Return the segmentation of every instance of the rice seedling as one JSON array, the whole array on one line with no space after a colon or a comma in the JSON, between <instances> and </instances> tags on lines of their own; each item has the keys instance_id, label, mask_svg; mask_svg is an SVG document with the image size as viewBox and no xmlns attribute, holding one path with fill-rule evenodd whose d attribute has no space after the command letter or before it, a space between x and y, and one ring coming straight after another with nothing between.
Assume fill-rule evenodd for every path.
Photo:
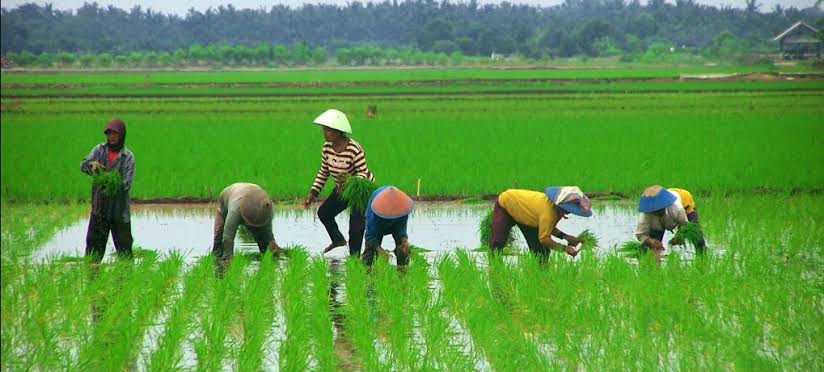
<instances>
[{"instance_id":1,"label":"rice seedling","mask_svg":"<svg viewBox=\"0 0 824 372\"><path fill-rule=\"evenodd\" d=\"M374 183L362 177L356 176L350 176L345 179L342 189L341 198L346 202L350 209L365 211L370 197L377 187Z\"/></svg>"},{"instance_id":2,"label":"rice seedling","mask_svg":"<svg viewBox=\"0 0 824 372\"><path fill-rule=\"evenodd\" d=\"M704 239L703 232L700 225L695 222L690 222L685 225L679 227L674 237L670 241L670 245L677 243L686 242L690 244L695 247L697 247L702 239Z\"/></svg>"},{"instance_id":3,"label":"rice seedling","mask_svg":"<svg viewBox=\"0 0 824 372\"><path fill-rule=\"evenodd\" d=\"M262 357L264 344L271 334L271 326L276 311L274 294L275 280L275 268L272 253L267 251L262 258L258 269L245 289L242 299L242 315L243 335L236 368L241 371L258 371L262 369L263 361Z\"/></svg>"},{"instance_id":4,"label":"rice seedling","mask_svg":"<svg viewBox=\"0 0 824 372\"><path fill-rule=\"evenodd\" d=\"M374 300L374 292L365 266L356 258L348 258L345 264L345 278L344 283L346 291L345 303L341 310L344 316L344 337L351 342L355 353L354 357L362 366L363 370L383 370L386 366L379 360L379 352L376 347L376 316L373 304Z\"/></svg>"},{"instance_id":5,"label":"rice seedling","mask_svg":"<svg viewBox=\"0 0 824 372\"><path fill-rule=\"evenodd\" d=\"M626 241L617 248L617 252L623 256L629 258L635 258L637 259L649 251L649 249L641 243L636 241Z\"/></svg>"},{"instance_id":6,"label":"rice seedling","mask_svg":"<svg viewBox=\"0 0 824 372\"><path fill-rule=\"evenodd\" d=\"M280 292L282 296L282 309L286 327L285 334L285 340L281 342L278 353L279 368L285 370L305 370L311 368L311 330L305 319L309 309L307 302L306 270L308 265L308 254L303 250L294 250L287 263Z\"/></svg>"},{"instance_id":7,"label":"rice seedling","mask_svg":"<svg viewBox=\"0 0 824 372\"><path fill-rule=\"evenodd\" d=\"M102 171L98 172L93 175L93 183L101 187L103 194L109 197L113 196L119 191L121 182L121 176L119 170L112 170L110 171Z\"/></svg>"},{"instance_id":8,"label":"rice seedling","mask_svg":"<svg viewBox=\"0 0 824 372\"><path fill-rule=\"evenodd\" d=\"M309 264L308 275L311 286L309 293L309 312L305 320L309 324L310 332L313 336L312 353L319 370L334 370L337 363L338 358L335 354L333 325L331 321L330 296L330 284L327 275L327 261L322 257L314 257Z\"/></svg>"},{"instance_id":9,"label":"rice seedling","mask_svg":"<svg viewBox=\"0 0 824 372\"><path fill-rule=\"evenodd\" d=\"M147 366L149 370L177 370L181 368L183 356L181 351L182 343L189 335L193 328L192 321L206 289L201 283L206 280L212 280L214 269L212 256L201 257L197 262L182 279L182 287L180 295L171 307L164 331L157 341L157 347L149 357Z\"/></svg>"},{"instance_id":10,"label":"rice seedling","mask_svg":"<svg viewBox=\"0 0 824 372\"><path fill-rule=\"evenodd\" d=\"M597 236L588 229L583 230L577 237L581 242L581 246L580 251L590 251L599 246L599 241Z\"/></svg>"}]
</instances>

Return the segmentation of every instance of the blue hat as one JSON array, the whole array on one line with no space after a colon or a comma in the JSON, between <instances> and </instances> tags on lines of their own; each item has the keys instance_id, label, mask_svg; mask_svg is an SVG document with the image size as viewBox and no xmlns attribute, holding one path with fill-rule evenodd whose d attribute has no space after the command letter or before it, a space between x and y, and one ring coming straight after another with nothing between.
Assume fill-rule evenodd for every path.
<instances>
[{"instance_id":1,"label":"blue hat","mask_svg":"<svg viewBox=\"0 0 824 372\"><path fill-rule=\"evenodd\" d=\"M586 217L592 216L591 204L588 198L576 187L576 190L567 197L567 201L572 195L572 201L568 202L555 203L556 199L562 188L560 187L547 187L544 191L548 198L559 207L568 212L579 216Z\"/></svg>"},{"instance_id":2,"label":"blue hat","mask_svg":"<svg viewBox=\"0 0 824 372\"><path fill-rule=\"evenodd\" d=\"M638 211L642 213L650 213L667 207L673 204L678 199L669 190L659 185L654 185L645 189L639 200L638 207Z\"/></svg>"}]
</instances>

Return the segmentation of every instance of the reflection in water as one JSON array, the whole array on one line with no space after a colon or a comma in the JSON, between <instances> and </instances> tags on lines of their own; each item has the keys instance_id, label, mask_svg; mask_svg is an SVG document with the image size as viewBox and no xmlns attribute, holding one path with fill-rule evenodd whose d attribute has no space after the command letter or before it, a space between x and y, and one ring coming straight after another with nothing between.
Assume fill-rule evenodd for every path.
<instances>
[{"instance_id":1,"label":"reflection in water","mask_svg":"<svg viewBox=\"0 0 824 372\"><path fill-rule=\"evenodd\" d=\"M145 247L163 253L179 251L189 263L211 252L215 206L135 205L132 214L132 228L136 247ZM409 222L408 231L411 244L435 251L448 251L458 247L475 248L480 245L477 229L478 222L485 211L491 208L490 204L463 204L451 202L418 202ZM557 227L570 234L578 234L586 228L595 233L601 242L600 250L604 251L617 244L634 238L632 232L637 217L635 211L630 206L603 202L591 218L570 217L561 221ZM329 242L327 233L313 211L296 208L277 208L274 214L273 227L275 238L281 246L303 245L311 253L319 254ZM38 259L59 255L82 256L84 252L87 219L83 219L60 231L36 253ZM258 249L252 238L241 230L236 241L236 255L248 251L257 253ZM347 255L346 249L338 248L328 254L328 258L341 258ZM336 219L341 226L348 226L348 215L343 213ZM113 244L110 239L107 245L107 252L113 252ZM519 246L526 247L523 238L519 237ZM385 248L391 250L393 244L390 240Z\"/></svg>"}]
</instances>

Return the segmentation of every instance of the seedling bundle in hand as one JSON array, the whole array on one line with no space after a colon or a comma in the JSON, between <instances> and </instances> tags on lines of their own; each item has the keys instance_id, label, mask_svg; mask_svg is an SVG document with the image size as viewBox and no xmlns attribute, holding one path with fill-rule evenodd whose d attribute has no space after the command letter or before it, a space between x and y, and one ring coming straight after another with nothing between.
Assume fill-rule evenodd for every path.
<instances>
[{"instance_id":1,"label":"seedling bundle in hand","mask_svg":"<svg viewBox=\"0 0 824 372\"><path fill-rule=\"evenodd\" d=\"M352 209L363 211L365 211L370 197L376 188L374 183L362 177L356 176L350 176L345 179L342 189L341 197L348 205Z\"/></svg>"},{"instance_id":2,"label":"seedling bundle in hand","mask_svg":"<svg viewBox=\"0 0 824 372\"><path fill-rule=\"evenodd\" d=\"M622 243L618 250L619 254L627 258L634 258L639 259L642 255L648 251L648 248L641 243L636 241L629 241Z\"/></svg>"},{"instance_id":3,"label":"seedling bundle in hand","mask_svg":"<svg viewBox=\"0 0 824 372\"><path fill-rule=\"evenodd\" d=\"M118 170L113 170L111 171L104 171L98 172L93 175L93 184L101 186L102 191L105 196L110 197L114 196L117 192L120 186L121 182L121 176Z\"/></svg>"},{"instance_id":4,"label":"seedling bundle in hand","mask_svg":"<svg viewBox=\"0 0 824 372\"><path fill-rule=\"evenodd\" d=\"M690 222L685 225L681 226L676 233L674 238L670 241L670 245L674 243L673 240L683 242L687 242L696 247L703 238L703 233L701 228L699 224L695 222Z\"/></svg>"},{"instance_id":5,"label":"seedling bundle in hand","mask_svg":"<svg viewBox=\"0 0 824 372\"><path fill-rule=\"evenodd\" d=\"M587 250L591 250L599 246L599 241L597 237L591 232L587 229L583 230L577 237L581 242L581 246L580 250L583 251Z\"/></svg>"}]
</instances>

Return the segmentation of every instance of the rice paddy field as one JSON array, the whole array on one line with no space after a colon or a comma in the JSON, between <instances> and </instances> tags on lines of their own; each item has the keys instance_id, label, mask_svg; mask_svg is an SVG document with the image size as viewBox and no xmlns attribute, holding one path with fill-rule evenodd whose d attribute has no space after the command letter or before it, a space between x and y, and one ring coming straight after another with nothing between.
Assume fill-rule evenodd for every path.
<instances>
[{"instance_id":1,"label":"rice paddy field","mask_svg":"<svg viewBox=\"0 0 824 372\"><path fill-rule=\"evenodd\" d=\"M140 73L3 73L0 171L2 206L2 297L2 370L367 370L824 370L824 171L824 80L817 77L790 78L773 73L769 79L683 80L679 75L764 72L729 68L618 70L427 70ZM233 182L257 182L284 205L297 205L309 189L320 162L321 130L310 121L328 107L346 111L378 185L393 184L420 198L477 200L513 187L539 190L549 185L576 185L595 196L596 216L607 195L628 210L644 186L655 184L685 188L695 195L709 252L702 257L671 247L661 263L648 254L636 259L622 257L612 245L583 251L575 259L556 252L544 260L516 246L514 255L489 257L475 246L424 246L414 250L410 266L398 269L389 255L369 270L355 259L323 256L320 247L291 242L284 258L240 253L220 280L206 245L192 256L142 246L132 261L108 259L96 267L75 256L38 257L37 252L57 234L88 215L90 178L79 171L79 162L93 146L105 140L101 129L115 115L128 123L127 146L136 156L136 174L130 194L134 201L213 201L222 188ZM600 227L580 218L577 222L598 237ZM367 118L367 106L377 106L377 117ZM211 225L196 233L210 237ZM624 241L635 239L628 228Z\"/></svg>"}]
</instances>

